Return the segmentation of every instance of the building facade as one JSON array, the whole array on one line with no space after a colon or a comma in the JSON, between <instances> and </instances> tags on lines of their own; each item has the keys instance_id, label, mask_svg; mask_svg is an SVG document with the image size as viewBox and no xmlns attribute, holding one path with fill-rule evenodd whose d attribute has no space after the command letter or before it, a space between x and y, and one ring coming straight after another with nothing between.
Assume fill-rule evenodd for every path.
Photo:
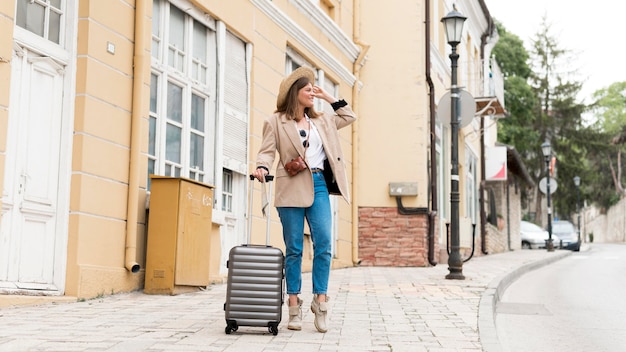
<instances>
[{"instance_id":1,"label":"building facade","mask_svg":"<svg viewBox=\"0 0 626 352\"><path fill-rule=\"evenodd\" d=\"M365 84L360 94L359 155L359 173L355 176L358 192L358 217L359 251L362 264L415 266L443 264L447 261L447 234L450 221L450 180L451 150L449 92L451 81L450 48L440 20L456 7L466 18L462 40L458 47L458 84L475 101L461 113L462 120L458 141L459 179L459 233L461 249L468 257L473 246L478 248L487 242L485 205L489 201L480 194L486 194L485 169L486 151L495 145L497 133L497 118L504 117L503 80L497 65L490 55L498 37L492 20L484 1L437 1L415 2L408 6L396 0L375 5L361 6L361 36L370 46L361 78ZM399 184L413 187L407 194L396 195L391 188ZM442 99L448 92L448 100Z\"/></svg>"},{"instance_id":2,"label":"building facade","mask_svg":"<svg viewBox=\"0 0 626 352\"><path fill-rule=\"evenodd\" d=\"M227 250L245 241L247 217L252 217L252 242L265 242L265 226L258 203L248 212L249 177L261 139L263 122L274 110L279 83L289 71L304 65L315 69L317 83L352 105L360 120L340 132L353 198L352 205L333 197L333 268L361 265L428 266L445 260L446 224L449 220L449 122L437 115L439 102L450 87L449 48L439 20L454 7L452 1L377 2L330 0L41 0L11 0L0 3L0 181L2 212L0 223L0 292L5 293L64 295L84 298L144 288L144 281L161 275L161 270L149 270L152 175L190 180L212 189L213 199L201 199L201 205L212 207L211 224L199 236L207 236L208 283L225 279ZM483 0L458 1L455 6L468 18L459 52L459 82L476 101L459 136L462 248L472 248L471 229L485 233L482 218L485 149L495 145L497 118L503 114L502 81L490 51L498 37ZM283 246L277 213L271 210L271 244ZM256 199L260 199L261 188L258 183L252 187ZM172 201L172 212L181 210ZM487 237L475 236L479 244Z\"/></svg>"}]
</instances>

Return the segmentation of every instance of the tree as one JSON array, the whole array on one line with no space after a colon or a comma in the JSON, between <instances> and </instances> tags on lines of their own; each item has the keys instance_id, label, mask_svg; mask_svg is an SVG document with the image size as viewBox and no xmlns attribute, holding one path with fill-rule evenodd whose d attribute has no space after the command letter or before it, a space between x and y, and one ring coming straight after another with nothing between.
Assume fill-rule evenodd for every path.
<instances>
[{"instance_id":1,"label":"tree","mask_svg":"<svg viewBox=\"0 0 626 352\"><path fill-rule=\"evenodd\" d=\"M600 207L605 209L615 204L626 195L626 191L623 184L622 156L626 142L626 82L616 82L607 87L594 92L593 96L594 102L589 108L597 123L588 127L601 138L594 139L603 143L593 143L594 147L588 150L590 165L593 171L590 176L594 180L590 186L596 196L596 202Z\"/></svg>"},{"instance_id":2,"label":"tree","mask_svg":"<svg viewBox=\"0 0 626 352\"><path fill-rule=\"evenodd\" d=\"M532 73L530 83L540 103L536 107L535 114L536 118L534 127L539 131L540 138L551 143L553 154L558 159L557 172L553 177L557 180L559 187L554 195L554 215L568 219L576 210L576 193L573 177L583 172L585 163L585 151L577 142L582 124L582 115L586 107L577 101L577 96L582 86L580 82L569 79L575 75L575 70L572 66L573 59L570 51L560 47L557 39L553 36L550 25L545 16L537 33L532 41L531 60Z\"/></svg>"},{"instance_id":3,"label":"tree","mask_svg":"<svg viewBox=\"0 0 626 352\"><path fill-rule=\"evenodd\" d=\"M581 138L582 114L586 107L575 99L583 84L569 79L575 72L571 67L570 52L560 47L556 38L552 35L550 26L544 16L542 24L532 41L531 49L526 56L522 43L517 36L509 33L498 23L498 31L502 35L493 51L499 64L503 58L514 62L501 63L505 76L505 102L511 116L500 121L498 139L504 143L515 146L524 160L529 173L533 177L536 184L546 175L546 164L539 145L548 140L557 159L557 172L552 177L557 179L559 187L553 196L554 207L562 217L567 218L575 211L576 203L575 187L572 180L575 175L580 175L585 167L585 149L580 147L577 142ZM541 198L537 188L536 206L538 218L546 212L541 209Z\"/></svg>"},{"instance_id":4,"label":"tree","mask_svg":"<svg viewBox=\"0 0 626 352\"><path fill-rule=\"evenodd\" d=\"M538 101L532 88L527 82L532 72L528 63L529 55L523 45L523 41L516 35L508 32L500 22L496 21L499 39L493 50L493 54L500 67L504 77L504 97L506 109L508 113L506 118L499 120L498 127L498 141L515 147L526 162L530 156L528 152L541 143L537 131L533 127L535 118L533 111ZM529 198L525 188L521 190L522 203L526 203Z\"/></svg>"},{"instance_id":5,"label":"tree","mask_svg":"<svg viewBox=\"0 0 626 352\"><path fill-rule=\"evenodd\" d=\"M620 134L623 128L626 124L626 82L616 82L606 88L601 89L595 92L592 96L594 100L590 108L601 128L605 132L615 134Z\"/></svg>"}]
</instances>

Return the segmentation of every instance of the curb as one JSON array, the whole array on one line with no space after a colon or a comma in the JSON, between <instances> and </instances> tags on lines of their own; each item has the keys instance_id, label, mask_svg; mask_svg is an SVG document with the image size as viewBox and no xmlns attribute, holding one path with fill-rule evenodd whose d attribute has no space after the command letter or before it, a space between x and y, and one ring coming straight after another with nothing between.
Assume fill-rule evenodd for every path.
<instances>
[{"instance_id":1,"label":"curb","mask_svg":"<svg viewBox=\"0 0 626 352\"><path fill-rule=\"evenodd\" d=\"M572 254L572 251L559 251L553 256L524 265L516 269L511 272L497 277L490 282L486 290L482 293L479 304L478 319L478 327L481 344L484 352L501 352L502 348L498 339L495 321L496 319L496 307L507 288L516 280L521 276L526 273L552 263Z\"/></svg>"}]
</instances>

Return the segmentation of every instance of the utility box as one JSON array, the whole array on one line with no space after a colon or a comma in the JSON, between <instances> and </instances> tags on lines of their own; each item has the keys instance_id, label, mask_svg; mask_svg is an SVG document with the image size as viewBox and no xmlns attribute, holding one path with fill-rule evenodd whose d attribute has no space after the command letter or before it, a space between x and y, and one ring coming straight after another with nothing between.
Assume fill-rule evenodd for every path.
<instances>
[{"instance_id":1,"label":"utility box","mask_svg":"<svg viewBox=\"0 0 626 352\"><path fill-rule=\"evenodd\" d=\"M212 227L213 187L190 179L151 175L150 211L149 212L144 294L167 294L171 295L193 291L209 284L210 248L210 235Z\"/></svg>"}]
</instances>

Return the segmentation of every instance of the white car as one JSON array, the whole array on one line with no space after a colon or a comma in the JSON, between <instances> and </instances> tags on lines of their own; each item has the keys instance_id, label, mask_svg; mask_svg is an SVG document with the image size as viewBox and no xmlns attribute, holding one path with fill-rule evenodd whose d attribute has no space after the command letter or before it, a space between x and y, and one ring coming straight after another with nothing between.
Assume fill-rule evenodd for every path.
<instances>
[{"instance_id":1,"label":"white car","mask_svg":"<svg viewBox=\"0 0 626 352\"><path fill-rule=\"evenodd\" d=\"M537 249L546 248L546 242L549 238L549 233L544 229L533 223L526 221L521 221L520 226L520 231L521 243L522 249ZM552 239L554 248L558 248L560 241L556 235L552 234Z\"/></svg>"}]
</instances>

